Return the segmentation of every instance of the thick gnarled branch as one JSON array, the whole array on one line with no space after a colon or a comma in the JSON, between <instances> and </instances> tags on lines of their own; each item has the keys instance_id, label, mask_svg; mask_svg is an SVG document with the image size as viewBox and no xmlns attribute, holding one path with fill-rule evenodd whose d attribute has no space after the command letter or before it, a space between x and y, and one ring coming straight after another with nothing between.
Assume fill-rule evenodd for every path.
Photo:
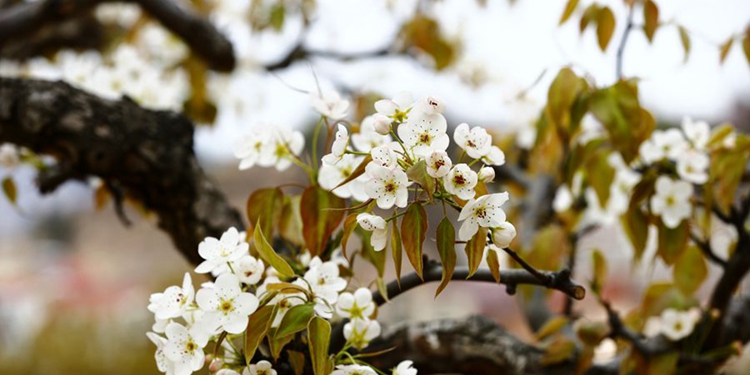
<instances>
[{"instance_id":1,"label":"thick gnarled branch","mask_svg":"<svg viewBox=\"0 0 750 375\"><path fill-rule=\"evenodd\" d=\"M199 165L193 152L193 124L184 116L171 112L144 109L128 98L117 101L101 99L62 82L0 78L0 143L9 142L28 148L37 153L55 156L59 163L39 178L40 190L50 192L65 181L82 180L89 176L99 176L109 185L116 186L127 196L137 200L158 216L159 227L168 233L179 250L192 263L197 264L202 260L197 253L197 245L207 236L218 236L230 226L243 227L241 215L229 205L224 196L207 177Z\"/></svg>"}]
</instances>

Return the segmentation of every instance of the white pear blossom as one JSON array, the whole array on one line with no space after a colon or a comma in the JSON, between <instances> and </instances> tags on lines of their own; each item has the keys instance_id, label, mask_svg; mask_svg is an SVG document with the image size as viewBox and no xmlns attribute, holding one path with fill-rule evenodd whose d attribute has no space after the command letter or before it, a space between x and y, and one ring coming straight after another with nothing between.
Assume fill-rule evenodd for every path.
<instances>
[{"instance_id":1,"label":"white pear blossom","mask_svg":"<svg viewBox=\"0 0 750 375\"><path fill-rule=\"evenodd\" d=\"M558 213L566 211L572 206L573 202L573 195L569 187L563 184L557 188L552 204L553 210Z\"/></svg>"},{"instance_id":2,"label":"white pear blossom","mask_svg":"<svg viewBox=\"0 0 750 375\"><path fill-rule=\"evenodd\" d=\"M164 333L167 325L171 322L171 319L160 319L155 317L155 321L153 325L152 326L152 330L157 333Z\"/></svg>"},{"instance_id":3,"label":"white pear blossom","mask_svg":"<svg viewBox=\"0 0 750 375\"><path fill-rule=\"evenodd\" d=\"M453 138L455 143L471 157L475 159L478 159L488 154L492 145L492 138L484 128L477 126L470 129L468 124L462 123L455 129Z\"/></svg>"},{"instance_id":4,"label":"white pear blossom","mask_svg":"<svg viewBox=\"0 0 750 375\"><path fill-rule=\"evenodd\" d=\"M478 180L487 183L494 181L495 176L495 172L494 168L490 167L482 167L478 173Z\"/></svg>"},{"instance_id":5,"label":"white pear blossom","mask_svg":"<svg viewBox=\"0 0 750 375\"><path fill-rule=\"evenodd\" d=\"M689 146L687 141L680 130L673 128L662 131L653 131L651 138L642 143L639 150L639 154L645 163L653 163L665 158L675 160L680 157L683 152L687 150Z\"/></svg>"},{"instance_id":6,"label":"white pear blossom","mask_svg":"<svg viewBox=\"0 0 750 375\"><path fill-rule=\"evenodd\" d=\"M263 275L265 268L263 261L252 256L248 255L244 255L239 259L232 263L232 267L240 282L249 285L254 285L258 283Z\"/></svg>"},{"instance_id":7,"label":"white pear blossom","mask_svg":"<svg viewBox=\"0 0 750 375\"><path fill-rule=\"evenodd\" d=\"M205 259L194 271L198 273L207 273L217 268L226 266L226 264L237 260L244 255L248 253L249 246L240 235L236 228L232 227L222 234L221 239L210 237L205 238L199 245L198 251L200 256Z\"/></svg>"},{"instance_id":8,"label":"white pear blossom","mask_svg":"<svg viewBox=\"0 0 750 375\"><path fill-rule=\"evenodd\" d=\"M217 371L216 371L215 375L241 375L240 373L232 369L229 369L225 368Z\"/></svg>"},{"instance_id":9,"label":"white pear blossom","mask_svg":"<svg viewBox=\"0 0 750 375\"><path fill-rule=\"evenodd\" d=\"M270 362L265 360L261 360L255 364L252 364L247 367L245 371L243 371L243 375L277 375L277 371L273 368Z\"/></svg>"},{"instance_id":10,"label":"white pear blossom","mask_svg":"<svg viewBox=\"0 0 750 375\"><path fill-rule=\"evenodd\" d=\"M385 99L377 101L374 105L377 112L382 115L386 116L400 123L404 121L407 117L408 112L413 103L413 95L409 92L400 92L392 99Z\"/></svg>"},{"instance_id":11,"label":"white pear blossom","mask_svg":"<svg viewBox=\"0 0 750 375\"><path fill-rule=\"evenodd\" d=\"M444 176L444 187L447 192L454 195L463 200L467 200L473 198L475 195L474 187L477 185L478 179L477 173L470 169L467 164L462 163L454 166L448 174Z\"/></svg>"},{"instance_id":12,"label":"white pear blossom","mask_svg":"<svg viewBox=\"0 0 750 375\"><path fill-rule=\"evenodd\" d=\"M327 164L336 164L341 158L344 154L349 141L349 135L347 130L345 126L341 124L338 124L338 129L335 135L335 138L332 144L331 153L323 156L322 161Z\"/></svg>"},{"instance_id":13,"label":"white pear blossom","mask_svg":"<svg viewBox=\"0 0 750 375\"><path fill-rule=\"evenodd\" d=\"M344 118L350 105L349 101L341 98L340 93L333 91L324 95L316 93L311 93L311 104L316 111L322 115L334 120L339 120Z\"/></svg>"},{"instance_id":14,"label":"white pear blossom","mask_svg":"<svg viewBox=\"0 0 750 375\"><path fill-rule=\"evenodd\" d=\"M200 327L194 325L189 329L178 323L172 322L167 326L166 331L167 341L162 349L165 356L173 363L175 375L188 375L202 368L204 364L204 354L203 349L207 344L209 338Z\"/></svg>"},{"instance_id":15,"label":"white pear blossom","mask_svg":"<svg viewBox=\"0 0 750 375\"><path fill-rule=\"evenodd\" d=\"M447 127L447 123L444 117L440 113L432 114L427 114L418 112L409 116L406 122L400 125L397 130L399 136L403 142L414 155L423 158L427 156L434 150L440 150L445 151L450 143L450 139L446 133Z\"/></svg>"},{"instance_id":16,"label":"white pear blossom","mask_svg":"<svg viewBox=\"0 0 750 375\"><path fill-rule=\"evenodd\" d=\"M372 292L367 288L358 288L353 294L347 292L340 295L336 305L336 310L339 316L346 318L359 318L361 319L370 317L375 312L375 305L372 296Z\"/></svg>"},{"instance_id":17,"label":"white pear blossom","mask_svg":"<svg viewBox=\"0 0 750 375\"><path fill-rule=\"evenodd\" d=\"M6 143L1 145L0 146L0 166L9 169L13 168L19 164L19 153L17 147L12 144Z\"/></svg>"},{"instance_id":18,"label":"white pear blossom","mask_svg":"<svg viewBox=\"0 0 750 375\"><path fill-rule=\"evenodd\" d=\"M242 333L245 329L247 325L249 315L256 311L260 302L254 294L242 292L239 280L236 275L230 273L226 273L219 276L211 289L204 288L198 291L196 295L196 301L201 310L205 312L202 321L206 326L210 330L221 328L229 333L236 334Z\"/></svg>"},{"instance_id":19,"label":"white pear blossom","mask_svg":"<svg viewBox=\"0 0 750 375\"><path fill-rule=\"evenodd\" d=\"M339 293L345 289L347 285L346 280L340 277L338 264L334 262L322 262L318 256L311 260L309 270L305 273L304 278L309 285L316 297L322 299L322 301L316 301L315 311L320 316L327 319L331 318L333 312L329 306L333 306L337 301Z\"/></svg>"},{"instance_id":20,"label":"white pear blossom","mask_svg":"<svg viewBox=\"0 0 750 375\"><path fill-rule=\"evenodd\" d=\"M700 150L705 149L710 138L710 127L708 123L704 121L694 121L689 117L684 117L681 126L683 132L685 136L695 149Z\"/></svg>"},{"instance_id":21,"label":"white pear blossom","mask_svg":"<svg viewBox=\"0 0 750 375\"><path fill-rule=\"evenodd\" d=\"M499 147L492 145L489 152L483 157L482 156L482 160L485 164L493 166L500 166L505 164L505 155L503 151Z\"/></svg>"},{"instance_id":22,"label":"white pear blossom","mask_svg":"<svg viewBox=\"0 0 750 375\"><path fill-rule=\"evenodd\" d=\"M493 244L501 248L507 248L516 236L517 234L516 228L511 223L506 221L497 226L492 229L492 234Z\"/></svg>"},{"instance_id":23,"label":"white pear blossom","mask_svg":"<svg viewBox=\"0 0 750 375\"><path fill-rule=\"evenodd\" d=\"M629 206L632 189L641 179L641 175L633 170L625 166L617 169L614 180L610 188L610 195L608 200L606 209L613 217L617 217L626 212Z\"/></svg>"},{"instance_id":24,"label":"white pear blossom","mask_svg":"<svg viewBox=\"0 0 750 375\"><path fill-rule=\"evenodd\" d=\"M409 360L406 360L399 363L393 370L392 375L417 375L418 371L413 366L413 361Z\"/></svg>"},{"instance_id":25,"label":"white pear blossom","mask_svg":"<svg viewBox=\"0 0 750 375\"><path fill-rule=\"evenodd\" d=\"M168 358L164 352L164 348L168 340L163 337L156 334L152 332L147 332L146 334L149 339L156 345L157 349L155 353L155 360L159 371L168 375L171 375L175 373L175 364Z\"/></svg>"},{"instance_id":26,"label":"white pear blossom","mask_svg":"<svg viewBox=\"0 0 750 375\"><path fill-rule=\"evenodd\" d=\"M318 176L318 182L321 187L325 189L330 190L337 196L343 198L353 198L358 201L366 201L369 197L365 190L365 186L368 181L367 176L363 174L351 181L343 185L337 186L352 174L362 161L364 157L351 154L344 154L340 160L333 165L325 163L321 165Z\"/></svg>"},{"instance_id":27,"label":"white pear blossom","mask_svg":"<svg viewBox=\"0 0 750 375\"><path fill-rule=\"evenodd\" d=\"M360 213L357 217L357 222L364 230L371 231L372 233L370 242L375 251L381 251L386 247L387 239L387 223L381 216L364 213Z\"/></svg>"},{"instance_id":28,"label":"white pear blossom","mask_svg":"<svg viewBox=\"0 0 750 375\"><path fill-rule=\"evenodd\" d=\"M708 180L708 169L710 161L708 155L700 151L694 150L691 149L685 152L681 157L677 159L677 172L681 179L697 184L705 184Z\"/></svg>"},{"instance_id":29,"label":"white pear blossom","mask_svg":"<svg viewBox=\"0 0 750 375\"><path fill-rule=\"evenodd\" d=\"M682 221L690 216L691 212L690 196L693 194L693 188L691 184L685 181L675 180L665 176L659 176L656 181L655 188L655 193L651 198L650 202L652 212L657 215L660 215L663 222L668 228L676 228Z\"/></svg>"},{"instance_id":30,"label":"white pear blossom","mask_svg":"<svg viewBox=\"0 0 750 375\"><path fill-rule=\"evenodd\" d=\"M369 152L374 148L388 144L393 140L388 133L389 130L383 133L375 128L377 114L373 116L368 116L363 119L360 125L359 132L351 135L351 142L356 149L363 152ZM386 117L384 121L388 121L388 127L391 122Z\"/></svg>"},{"instance_id":31,"label":"white pear blossom","mask_svg":"<svg viewBox=\"0 0 750 375\"><path fill-rule=\"evenodd\" d=\"M459 230L459 239L463 241L468 241L476 234L480 226L488 228L497 228L506 222L506 215L501 207L509 198L508 192L503 192L481 196L477 200L472 199L467 202L460 212L458 220L463 222Z\"/></svg>"},{"instance_id":32,"label":"white pear blossom","mask_svg":"<svg viewBox=\"0 0 750 375\"><path fill-rule=\"evenodd\" d=\"M370 154L372 158L371 164L373 164L390 169L394 169L397 165L397 161L398 159L396 154L390 146L391 145L384 145L373 148L371 151L370 149Z\"/></svg>"},{"instance_id":33,"label":"white pear blossom","mask_svg":"<svg viewBox=\"0 0 750 375\"><path fill-rule=\"evenodd\" d=\"M644 328L644 334L649 337L653 337L662 334L672 341L678 341L688 336L693 330L696 324L700 319L700 310L696 308L691 309L687 311L679 311L672 308L663 310L660 316L656 317L650 317L647 321Z\"/></svg>"},{"instance_id":34,"label":"white pear blossom","mask_svg":"<svg viewBox=\"0 0 750 375\"><path fill-rule=\"evenodd\" d=\"M452 165L452 161L446 152L442 150L436 150L429 154L425 160L426 162L426 170L427 174L434 178L441 178L450 172Z\"/></svg>"},{"instance_id":35,"label":"white pear blossom","mask_svg":"<svg viewBox=\"0 0 750 375\"><path fill-rule=\"evenodd\" d=\"M256 164L261 157L264 145L266 145L270 140L270 135L268 132L256 131L249 134L245 135L238 139L234 146L234 156L241 159L239 169L243 170L251 168Z\"/></svg>"},{"instance_id":36,"label":"white pear blossom","mask_svg":"<svg viewBox=\"0 0 750 375\"><path fill-rule=\"evenodd\" d=\"M257 160L257 164L264 167L274 167L279 171L283 171L289 168L292 164L292 158L297 157L304 147L304 137L301 132L292 130L278 126L273 126L269 140L263 145L259 159Z\"/></svg>"},{"instance_id":37,"label":"white pear blossom","mask_svg":"<svg viewBox=\"0 0 750 375\"><path fill-rule=\"evenodd\" d=\"M406 207L408 199L408 192L407 188L410 183L405 172L397 168L392 170L388 168L370 163L366 169L366 173L373 179L366 185L365 190L369 197L376 200L378 207L382 209L389 209L395 205L401 208Z\"/></svg>"},{"instance_id":38,"label":"white pear blossom","mask_svg":"<svg viewBox=\"0 0 750 375\"><path fill-rule=\"evenodd\" d=\"M371 367L362 365L354 364L349 365L337 365L336 368L330 375L379 375Z\"/></svg>"},{"instance_id":39,"label":"white pear blossom","mask_svg":"<svg viewBox=\"0 0 750 375\"><path fill-rule=\"evenodd\" d=\"M354 318L344 325L343 332L345 339L355 347L360 350L368 346L371 341L379 336L381 332L380 324L376 320L372 320L365 318Z\"/></svg>"},{"instance_id":40,"label":"white pear blossom","mask_svg":"<svg viewBox=\"0 0 750 375\"><path fill-rule=\"evenodd\" d=\"M436 97L429 96L417 101L414 105L414 109L421 112L429 115L440 114L444 113L444 102Z\"/></svg>"},{"instance_id":41,"label":"white pear blossom","mask_svg":"<svg viewBox=\"0 0 750 375\"><path fill-rule=\"evenodd\" d=\"M195 293L189 273L185 273L182 287L176 286L170 286L162 293L156 293L151 295L148 309L155 314L156 319L163 320L178 317L185 313L188 307L192 304Z\"/></svg>"}]
</instances>

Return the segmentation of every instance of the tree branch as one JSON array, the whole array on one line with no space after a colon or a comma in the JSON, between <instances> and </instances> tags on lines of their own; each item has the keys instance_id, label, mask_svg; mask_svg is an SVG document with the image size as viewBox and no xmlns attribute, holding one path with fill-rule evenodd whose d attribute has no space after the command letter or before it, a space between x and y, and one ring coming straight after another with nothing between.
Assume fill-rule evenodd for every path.
<instances>
[{"instance_id":1,"label":"tree branch","mask_svg":"<svg viewBox=\"0 0 750 375\"><path fill-rule=\"evenodd\" d=\"M0 143L9 142L28 148L37 153L55 156L59 163L52 170L57 172L40 175L39 184L42 192L46 194L68 180L83 180L88 176L99 176L109 185L119 187L124 194L138 201L157 215L159 227L170 235L176 247L193 265L202 261L197 252L197 245L207 236L218 236L229 227L244 227L241 216L234 208L230 207L224 196L207 177L199 165L193 152L193 124L184 116L172 112L143 109L127 97L117 101L102 99L64 83L38 80L26 80L0 77Z\"/></svg>"},{"instance_id":2,"label":"tree branch","mask_svg":"<svg viewBox=\"0 0 750 375\"><path fill-rule=\"evenodd\" d=\"M631 4L627 18L627 22L626 27L623 33L622 38L618 47L616 59L616 74L618 81L624 78L622 70L625 46L626 46L628 38L634 26L633 19L635 5Z\"/></svg>"},{"instance_id":3,"label":"tree branch","mask_svg":"<svg viewBox=\"0 0 750 375\"><path fill-rule=\"evenodd\" d=\"M509 270L501 270L500 284L506 285L506 289L509 294L514 294L517 285L536 285L560 291L576 299L580 300L585 297L585 288L569 278L571 274L565 270L556 272L544 271L536 271L537 275L525 270L511 269ZM422 280L415 272L401 277L400 282L392 281L386 287L388 299L392 299L409 290L429 282L441 281L442 277L442 266L437 262L425 262ZM469 278L469 269L465 267L456 267L451 280L458 281L479 281L497 283L489 270L480 269ZM387 299L377 290L372 296L376 304L383 305Z\"/></svg>"},{"instance_id":4,"label":"tree branch","mask_svg":"<svg viewBox=\"0 0 750 375\"><path fill-rule=\"evenodd\" d=\"M222 34L204 17L193 10L178 6L176 2L169 0L124 0L120 2L132 2L140 5L142 9L179 37L199 56L205 60L210 68L219 71L230 71L234 69L236 62L231 42ZM0 48L13 40L23 39L36 32L46 25L71 19L84 14L100 4L117 1L111 0L42 0L34 2L22 2L7 9L0 10Z\"/></svg>"}]
</instances>

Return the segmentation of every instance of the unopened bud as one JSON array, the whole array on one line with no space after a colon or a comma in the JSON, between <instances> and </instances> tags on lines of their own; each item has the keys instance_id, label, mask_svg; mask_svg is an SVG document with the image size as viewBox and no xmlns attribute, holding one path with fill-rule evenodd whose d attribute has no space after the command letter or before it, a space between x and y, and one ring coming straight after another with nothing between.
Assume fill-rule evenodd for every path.
<instances>
[{"instance_id":1,"label":"unopened bud","mask_svg":"<svg viewBox=\"0 0 750 375\"><path fill-rule=\"evenodd\" d=\"M482 167L478 173L478 180L487 183L494 181L495 176L495 172L494 168L490 167Z\"/></svg>"},{"instance_id":2,"label":"unopened bud","mask_svg":"<svg viewBox=\"0 0 750 375\"><path fill-rule=\"evenodd\" d=\"M220 371L224 365L225 364L223 360L219 358L215 358L217 359L212 360L209 366L209 372L214 373ZM207 360L208 358L210 356L207 356Z\"/></svg>"},{"instance_id":3,"label":"unopened bud","mask_svg":"<svg viewBox=\"0 0 750 375\"><path fill-rule=\"evenodd\" d=\"M373 123L374 129L378 134L385 135L389 134L391 129L391 119L384 115L380 114L374 114L373 117L374 122Z\"/></svg>"},{"instance_id":4,"label":"unopened bud","mask_svg":"<svg viewBox=\"0 0 750 375\"><path fill-rule=\"evenodd\" d=\"M504 222L499 226L492 229L492 237L494 245L495 245L501 248L507 248L516 236L517 233L515 228L512 224L508 222Z\"/></svg>"}]
</instances>

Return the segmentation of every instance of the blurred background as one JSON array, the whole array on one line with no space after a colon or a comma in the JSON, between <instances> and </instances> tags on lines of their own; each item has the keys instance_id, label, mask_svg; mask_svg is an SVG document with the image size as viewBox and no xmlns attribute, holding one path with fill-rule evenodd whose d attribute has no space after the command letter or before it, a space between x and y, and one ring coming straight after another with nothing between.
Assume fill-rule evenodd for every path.
<instances>
[{"instance_id":1,"label":"blurred background","mask_svg":"<svg viewBox=\"0 0 750 375\"><path fill-rule=\"evenodd\" d=\"M564 0L405 1L369 0L207 0L185 5L202 9L233 42L239 65L231 74L205 72L200 101L190 89L196 75L190 64L175 63L190 59L186 45L142 14L137 5L109 4L98 6L91 16L109 30L137 30L101 54L80 48L37 57L13 55L18 51L0 46L0 75L64 79L108 98L127 94L146 107L184 110L202 125L194 138L201 163L237 207L242 207L253 189L299 179L293 172L279 173L258 168L240 172L231 151L235 139L263 123L279 124L306 131L318 120L306 92L336 90L352 100L355 119L372 112L372 97L389 97L405 89L418 96L433 95L444 99L448 123L453 127L462 122L483 126L495 133L515 135L518 144L533 138L533 122L546 100L546 90L560 67L570 65L603 86L615 82L616 49L625 27L626 7L622 0L598 1L612 8L617 22L610 46L602 53L592 28L580 34L578 21L558 26ZM181 274L192 269L150 218L128 208L133 225L127 228L118 221L111 203L96 202L96 184L67 184L48 196L40 196L34 184L35 170L20 166L0 169L0 178L11 176L19 188L17 205L0 197L0 373L51 374L108 374L157 373L151 344L144 336L154 322L146 307L149 295L179 282ZM738 44L719 64L719 46L729 37L743 32L750 22L750 1L659 0L660 19L666 24L650 44L642 33L632 33L623 57L624 75L641 78L641 101L661 123L678 123L685 115L715 124L730 122L741 128L750 129L750 68ZM422 287L382 308L380 318L384 324L483 313L527 340L534 336L525 328L518 304L501 286L454 283L435 300L435 284ZM624 309L636 302L647 278L670 278L661 265L631 268L631 251L619 229L603 228L581 242L580 259L590 259L589 251L597 246L607 254L612 270L606 293ZM689 30L691 43L687 60L677 28L668 25L680 25ZM604 314L593 302L584 301L575 308L597 317ZM403 45L418 44L420 37L439 47L416 51ZM714 236L715 248L726 250L733 235ZM0 14L19 2L0 1ZM309 51L304 58L288 60L294 51ZM551 306L558 310L563 298L552 297ZM587 267L581 266L577 279L586 280ZM634 24L643 24L642 14L635 14ZM139 69L139 80L126 75ZM581 0L580 9L593 2Z\"/></svg>"}]
</instances>

